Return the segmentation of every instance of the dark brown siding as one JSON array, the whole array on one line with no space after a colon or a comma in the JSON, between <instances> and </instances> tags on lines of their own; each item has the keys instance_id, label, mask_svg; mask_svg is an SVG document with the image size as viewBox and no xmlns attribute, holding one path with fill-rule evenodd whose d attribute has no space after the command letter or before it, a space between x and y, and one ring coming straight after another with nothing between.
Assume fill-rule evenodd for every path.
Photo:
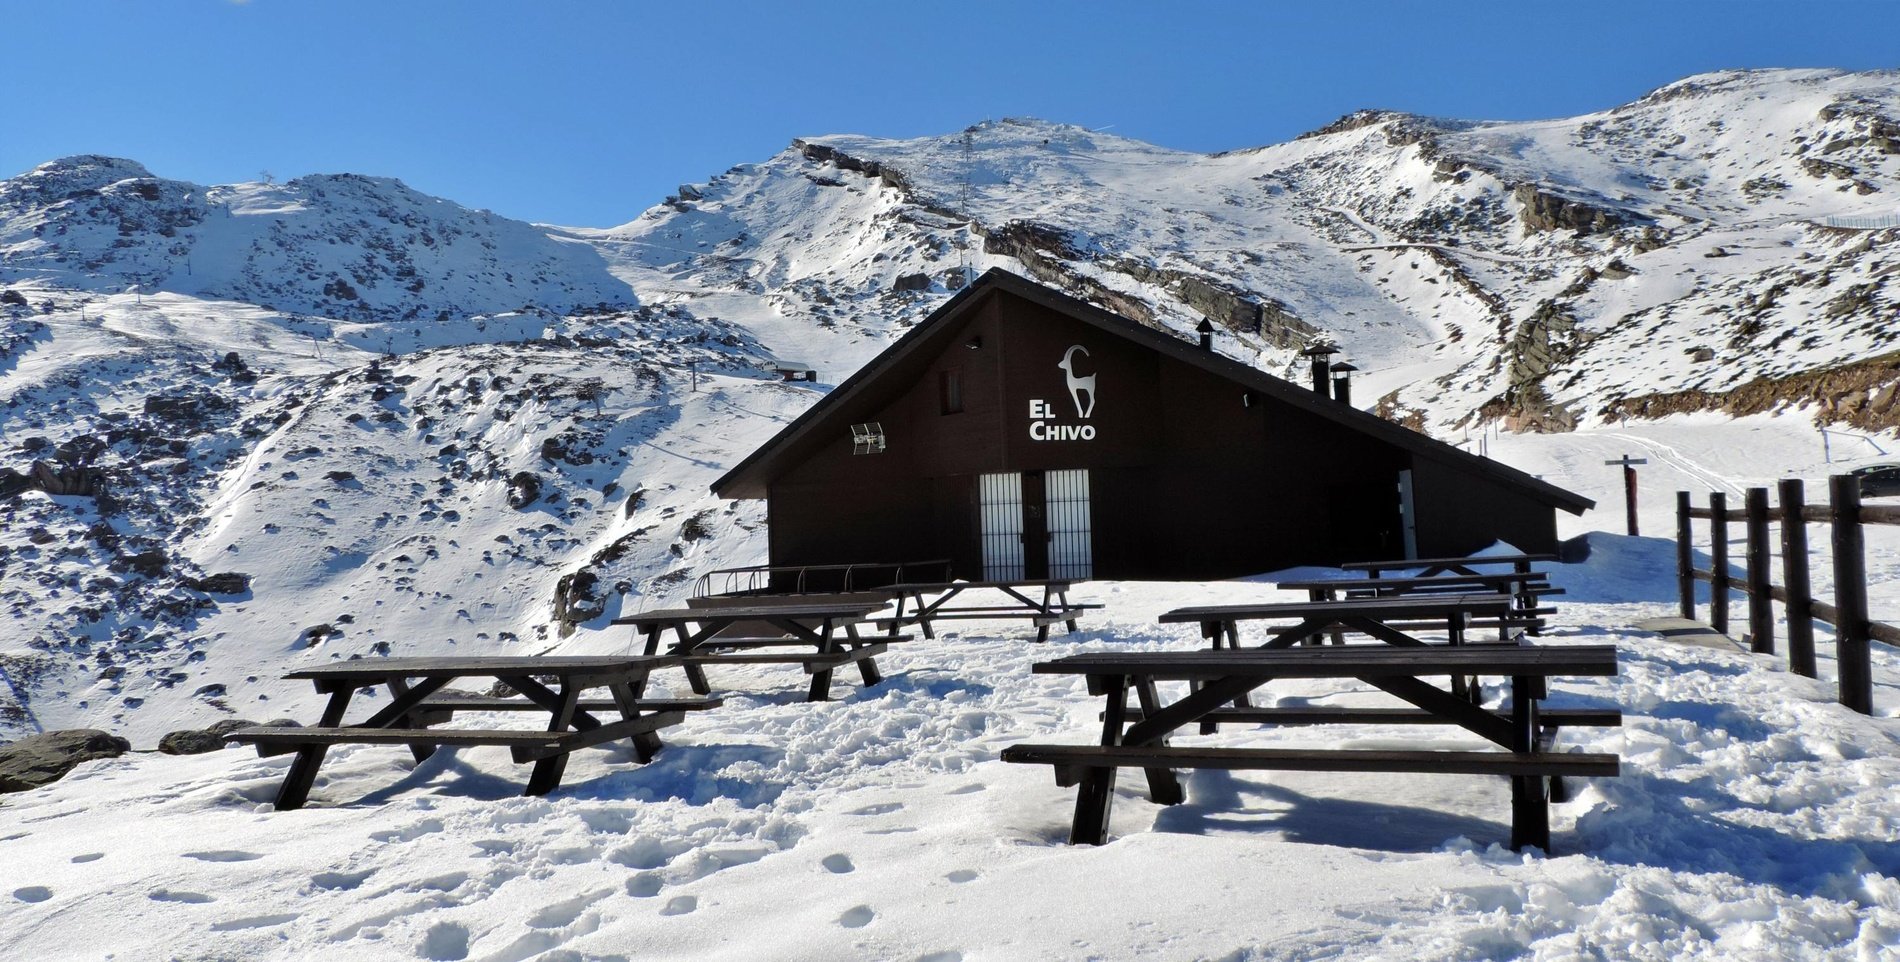
<instances>
[{"instance_id":1,"label":"dark brown siding","mask_svg":"<svg viewBox=\"0 0 1900 962\"><path fill-rule=\"evenodd\" d=\"M890 444L884 454L854 456L844 431L775 479L770 486L770 541L773 564L830 564L951 558L960 577L981 574L976 477L984 472L1089 469L1095 577L1113 579L1208 579L1248 575L1296 565L1402 556L1397 490L1399 472L1414 465L1413 454L1284 400L1262 396L1229 379L1042 305L1000 291L969 315L924 369L907 367L912 382L883 385L853 418L881 421ZM1552 507L1454 468L1420 459L1413 482L1419 505L1419 549L1426 554L1460 554L1502 538L1528 550L1548 550L1555 542ZM1094 408L1083 419L1059 363L1076 344L1075 374L1095 380ZM942 371L958 371L963 410L942 413ZM1092 439L1038 440L1031 431L1037 421L1045 431L1093 432Z\"/></svg>"},{"instance_id":2,"label":"dark brown siding","mask_svg":"<svg viewBox=\"0 0 1900 962\"><path fill-rule=\"evenodd\" d=\"M1557 541L1554 511L1548 506L1485 479L1475 477L1435 461L1419 457L1414 469L1414 494L1418 509L1417 532L1420 557L1442 557L1468 554L1501 539L1526 552L1555 552Z\"/></svg>"}]
</instances>

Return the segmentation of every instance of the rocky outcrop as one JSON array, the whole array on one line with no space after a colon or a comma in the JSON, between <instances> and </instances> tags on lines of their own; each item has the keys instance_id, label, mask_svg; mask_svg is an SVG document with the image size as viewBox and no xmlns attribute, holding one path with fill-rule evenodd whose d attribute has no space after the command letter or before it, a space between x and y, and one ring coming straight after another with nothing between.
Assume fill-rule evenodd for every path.
<instances>
[{"instance_id":1,"label":"rocky outcrop","mask_svg":"<svg viewBox=\"0 0 1900 962\"><path fill-rule=\"evenodd\" d=\"M520 471L509 480L507 501L510 506L518 510L524 510L536 503L541 497L541 481L532 472Z\"/></svg>"},{"instance_id":2,"label":"rocky outcrop","mask_svg":"<svg viewBox=\"0 0 1900 962\"><path fill-rule=\"evenodd\" d=\"M1625 225L1629 221L1626 214L1556 194L1534 184L1518 184L1513 188L1512 196L1521 206L1520 217L1528 233L1569 229L1581 235L1605 233Z\"/></svg>"},{"instance_id":3,"label":"rocky outcrop","mask_svg":"<svg viewBox=\"0 0 1900 962\"><path fill-rule=\"evenodd\" d=\"M1658 393L1617 399L1603 406L1599 413L1606 421L1631 417L1649 419L1696 411L1719 410L1736 417L1772 412L1785 408L1811 409L1818 424L1841 424L1860 430L1873 432L1900 429L1900 351L1853 363L1776 378L1758 378L1728 392L1694 390Z\"/></svg>"},{"instance_id":4,"label":"rocky outcrop","mask_svg":"<svg viewBox=\"0 0 1900 962\"><path fill-rule=\"evenodd\" d=\"M553 604L554 616L561 637L568 637L578 625L605 615L607 600L601 579L592 570L581 570L562 577L557 583Z\"/></svg>"},{"instance_id":5,"label":"rocky outcrop","mask_svg":"<svg viewBox=\"0 0 1900 962\"><path fill-rule=\"evenodd\" d=\"M159 742L158 749L161 753L176 755L201 754L219 750L227 746L223 736L240 729L252 727L299 727L299 723L288 719L279 719L263 723L240 719L227 719L216 723L204 729L174 731L165 735Z\"/></svg>"},{"instance_id":6,"label":"rocky outcrop","mask_svg":"<svg viewBox=\"0 0 1900 962\"><path fill-rule=\"evenodd\" d=\"M131 749L126 739L95 729L75 729L42 733L0 746L0 793L24 791L57 781L82 762L97 759L116 757Z\"/></svg>"}]
</instances>

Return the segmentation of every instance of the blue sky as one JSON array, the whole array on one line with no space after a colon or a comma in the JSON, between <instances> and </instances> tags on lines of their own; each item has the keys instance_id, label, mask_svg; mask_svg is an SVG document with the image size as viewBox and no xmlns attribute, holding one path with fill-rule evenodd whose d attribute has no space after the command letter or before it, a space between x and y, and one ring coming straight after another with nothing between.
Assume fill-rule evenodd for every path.
<instances>
[{"instance_id":1,"label":"blue sky","mask_svg":"<svg viewBox=\"0 0 1900 962\"><path fill-rule=\"evenodd\" d=\"M1900 68L1900 2L1461 2L1047 2L711 3L448 0L119 0L0 0L0 177L73 152L132 157L161 175L208 184L332 171L397 176L418 189L522 219L598 227L627 221L681 184L772 155L795 137L844 132L903 137L950 132L987 117L1035 116L1098 128L1180 149L1211 151L1282 141L1364 106L1484 120L1565 116L1610 107L1689 73L1729 67L1816 66Z\"/></svg>"}]
</instances>

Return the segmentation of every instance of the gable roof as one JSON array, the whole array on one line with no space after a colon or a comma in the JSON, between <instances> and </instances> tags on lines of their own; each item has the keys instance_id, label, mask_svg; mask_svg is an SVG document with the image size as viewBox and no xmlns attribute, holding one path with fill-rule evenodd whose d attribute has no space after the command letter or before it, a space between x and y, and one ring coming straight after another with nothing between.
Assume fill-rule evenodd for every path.
<instances>
[{"instance_id":1,"label":"gable roof","mask_svg":"<svg viewBox=\"0 0 1900 962\"><path fill-rule=\"evenodd\" d=\"M732 499L764 497L770 480L839 433L854 415L874 410L902 388L877 389L887 374L909 368L926 368L958 328L957 322L992 293L1005 292L1064 314L1172 358L1414 454L1478 475L1576 515L1594 506L1595 502L1507 465L1468 452L1293 383L1167 333L1143 325L1004 270L992 267L711 485L714 495Z\"/></svg>"}]
</instances>

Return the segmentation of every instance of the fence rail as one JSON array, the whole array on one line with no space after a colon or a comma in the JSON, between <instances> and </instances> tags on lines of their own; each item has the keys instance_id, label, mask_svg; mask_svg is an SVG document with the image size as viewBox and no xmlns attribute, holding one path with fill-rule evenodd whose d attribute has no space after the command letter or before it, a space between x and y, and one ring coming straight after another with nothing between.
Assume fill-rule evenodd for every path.
<instances>
[{"instance_id":1,"label":"fence rail","mask_svg":"<svg viewBox=\"0 0 1900 962\"><path fill-rule=\"evenodd\" d=\"M1680 612L1685 619L1695 619L1694 585L1698 580L1711 584L1710 624L1717 632L1728 633L1730 591L1739 591L1747 598L1749 631L1746 637L1753 652L1771 654L1777 652L1772 602L1783 602L1786 612L1790 669L1802 675L1817 677L1812 625L1818 621L1834 628L1841 703L1863 713L1872 714L1871 640L1900 647L1900 626L1870 620L1867 604L1864 529L1869 524L1900 525L1900 506L1862 506L1859 477L1839 474L1830 478L1828 504L1807 504L1800 479L1784 479L1777 484L1777 505L1770 507L1767 487L1748 488L1741 512L1729 510L1725 493L1711 492L1707 508L1694 507L1688 491L1677 493L1677 559ZM1834 599L1831 604L1812 597L1807 524L1828 524L1833 556ZM1743 524L1745 578L1736 584L1728 563L1728 524L1735 519ZM1710 569L1694 568L1692 545L1694 519L1710 522ZM1783 583L1772 582L1770 524L1779 524Z\"/></svg>"},{"instance_id":2,"label":"fence rail","mask_svg":"<svg viewBox=\"0 0 1900 962\"><path fill-rule=\"evenodd\" d=\"M859 588L876 587L913 580L949 581L952 564L947 558L922 561L784 566L757 565L714 570L701 575L695 584L691 597L772 593L781 594L799 594L824 591L849 591Z\"/></svg>"}]
</instances>

